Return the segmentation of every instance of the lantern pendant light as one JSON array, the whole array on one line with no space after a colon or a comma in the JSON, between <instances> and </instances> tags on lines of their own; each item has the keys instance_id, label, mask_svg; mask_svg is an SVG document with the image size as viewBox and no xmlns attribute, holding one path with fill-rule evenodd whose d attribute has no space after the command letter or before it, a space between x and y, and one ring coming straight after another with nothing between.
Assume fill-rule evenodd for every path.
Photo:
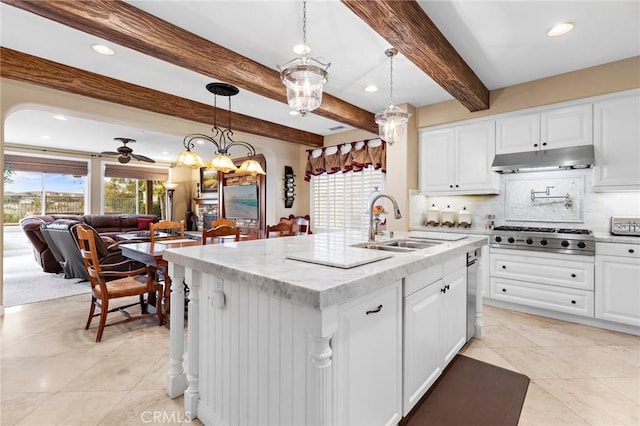
<instances>
[{"instance_id":1,"label":"lantern pendant light","mask_svg":"<svg viewBox=\"0 0 640 426\"><path fill-rule=\"evenodd\" d=\"M310 49L306 42L306 0L303 0L303 43L298 52L300 56L291 60L282 66L278 65L281 79L287 90L287 100L291 109L297 111L303 118L309 112L318 108L322 101L323 86L327 83L328 75L327 70L331 63L325 64L313 58L307 56L310 51Z\"/></svg>"},{"instance_id":2,"label":"lantern pendant light","mask_svg":"<svg viewBox=\"0 0 640 426\"><path fill-rule=\"evenodd\" d=\"M411 114L407 113L403 111L393 103L393 58L397 53L397 49L393 48L385 49L385 55L390 58L390 104L384 111L380 112L375 115L375 121L379 127L379 137L390 145L403 137L407 122Z\"/></svg>"}]
</instances>

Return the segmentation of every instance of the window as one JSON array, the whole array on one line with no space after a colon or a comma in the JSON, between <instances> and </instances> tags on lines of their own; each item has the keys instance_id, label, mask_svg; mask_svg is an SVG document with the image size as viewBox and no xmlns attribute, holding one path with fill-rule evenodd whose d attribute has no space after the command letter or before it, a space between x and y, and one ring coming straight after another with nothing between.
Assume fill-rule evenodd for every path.
<instances>
[{"instance_id":1,"label":"window","mask_svg":"<svg viewBox=\"0 0 640 426\"><path fill-rule=\"evenodd\" d=\"M6 154L5 159L4 182L4 222L10 224L18 223L21 219L29 215L56 214L74 214L81 215L85 213L87 162Z\"/></svg>"},{"instance_id":2,"label":"window","mask_svg":"<svg viewBox=\"0 0 640 426\"><path fill-rule=\"evenodd\" d=\"M165 217L165 190L162 182L168 179L168 170L163 168L113 164L106 164L103 192L103 214L154 214L160 217Z\"/></svg>"},{"instance_id":3,"label":"window","mask_svg":"<svg viewBox=\"0 0 640 426\"><path fill-rule=\"evenodd\" d=\"M377 188L381 193L384 189L384 174L381 169L375 170L370 166L362 171L319 175L311 177L311 210L314 223L313 230L318 232L332 230L358 229L363 230L368 228L369 215L367 203L369 195Z\"/></svg>"}]
</instances>

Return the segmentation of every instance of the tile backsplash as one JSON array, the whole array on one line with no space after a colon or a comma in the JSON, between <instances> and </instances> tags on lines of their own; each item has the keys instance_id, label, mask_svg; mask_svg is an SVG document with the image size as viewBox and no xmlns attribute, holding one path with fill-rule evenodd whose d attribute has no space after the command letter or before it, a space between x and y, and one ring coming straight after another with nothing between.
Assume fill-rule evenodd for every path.
<instances>
[{"instance_id":1,"label":"tile backsplash","mask_svg":"<svg viewBox=\"0 0 640 426\"><path fill-rule=\"evenodd\" d=\"M472 215L472 228L484 228L487 214L495 214L495 225L530 226L585 228L597 233L609 232L609 217L619 215L640 216L640 192L617 192L597 193L593 191L593 169L580 170L524 173L501 175L501 193L497 195L424 196L415 191L410 191L410 226L413 228L425 226L427 209L433 204L442 211L449 205L453 210L458 211L465 207ZM536 194L536 200L531 201L531 189L541 192L546 190L547 186L553 186L549 191L552 196L569 194L571 206L565 207L565 198L553 199L543 199L546 193Z\"/></svg>"}]
</instances>

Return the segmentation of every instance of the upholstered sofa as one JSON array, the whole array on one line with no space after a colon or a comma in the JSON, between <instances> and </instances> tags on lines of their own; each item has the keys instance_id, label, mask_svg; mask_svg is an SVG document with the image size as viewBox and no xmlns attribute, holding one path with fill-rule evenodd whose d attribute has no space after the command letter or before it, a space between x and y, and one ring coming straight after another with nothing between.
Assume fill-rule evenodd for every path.
<instances>
[{"instance_id":1,"label":"upholstered sofa","mask_svg":"<svg viewBox=\"0 0 640 426\"><path fill-rule=\"evenodd\" d=\"M41 228L60 220L59 227L66 228L76 223L84 223L89 225L97 231L99 235L107 240L107 245L115 240L118 234L133 232L148 228L149 221L156 222L159 218L154 215L40 215L36 216L27 216L20 221L20 225L32 245L34 256L37 263L42 267L43 271L56 273L64 270L60 260L62 254L60 248L55 247L56 242L51 242L54 246L50 248L50 243L43 234Z\"/></svg>"}]
</instances>

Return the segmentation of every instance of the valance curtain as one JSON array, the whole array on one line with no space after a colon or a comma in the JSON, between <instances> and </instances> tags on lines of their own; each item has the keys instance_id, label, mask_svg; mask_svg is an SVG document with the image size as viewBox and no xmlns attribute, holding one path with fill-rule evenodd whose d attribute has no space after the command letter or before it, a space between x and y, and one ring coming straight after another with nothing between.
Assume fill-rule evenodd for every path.
<instances>
[{"instance_id":1,"label":"valance curtain","mask_svg":"<svg viewBox=\"0 0 640 426\"><path fill-rule=\"evenodd\" d=\"M117 178L122 178L157 181L167 181L169 176L168 169L155 167L143 167L127 165L106 164L104 177Z\"/></svg>"},{"instance_id":2,"label":"valance curtain","mask_svg":"<svg viewBox=\"0 0 640 426\"><path fill-rule=\"evenodd\" d=\"M372 166L376 169L382 169L382 172L386 172L386 142L379 139L359 141L311 150L308 150L308 159L305 174L305 181L310 181L311 177L326 173L331 174L339 172L358 172L365 168Z\"/></svg>"},{"instance_id":3,"label":"valance curtain","mask_svg":"<svg viewBox=\"0 0 640 426\"><path fill-rule=\"evenodd\" d=\"M87 176L88 172L88 166L87 161L77 161L27 156L6 154L4 160L6 166L10 166L12 170L19 172L51 173L78 176Z\"/></svg>"}]
</instances>

